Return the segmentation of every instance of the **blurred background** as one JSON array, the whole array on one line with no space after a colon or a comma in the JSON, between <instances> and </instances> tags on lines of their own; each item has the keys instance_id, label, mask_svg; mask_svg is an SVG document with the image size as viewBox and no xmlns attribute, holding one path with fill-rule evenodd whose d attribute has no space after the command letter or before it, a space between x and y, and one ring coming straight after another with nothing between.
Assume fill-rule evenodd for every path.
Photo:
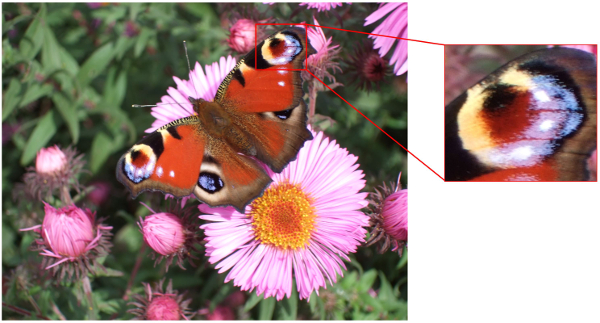
<instances>
[{"instance_id":1,"label":"blurred background","mask_svg":"<svg viewBox=\"0 0 600 323\"><path fill-rule=\"evenodd\" d=\"M156 104L170 87L176 87L173 76L188 80L188 69L182 42L186 40L191 63L210 64L229 54L239 60L243 55L228 43L233 26L241 19L274 23L314 23L315 17L321 25L371 33L376 25L364 26L365 18L378 9L378 5L369 3L346 4L329 10L310 9L298 4L172 3L77 3L2 3L2 87L3 91L2 126L2 243L3 317L13 319L38 318L35 313L42 313L53 320L61 317L51 308L58 307L67 319L85 319L87 314L80 309L81 301L68 285L54 284L40 267L38 253L27 250L35 236L18 232L21 228L41 223L44 205L20 203L16 184L22 181L27 168L34 165L36 154L41 148L56 144L63 148L71 146L83 155L87 172L80 175L79 183L95 189L77 204L95 210L112 227L114 248L102 263L115 271L95 277L92 283L100 319L132 319L124 294L129 284L133 293L142 293L142 282L155 282L164 277L173 280L173 287L192 299L191 309L202 310L196 319L407 319L407 252L401 257L396 253L378 254L374 248L360 248L346 265L349 271L332 287L322 289L307 302L292 299L276 302L259 298L253 293L241 292L232 283L224 284L225 274L218 274L203 255L203 247L194 268L186 265L187 271L173 266L167 273L162 263L156 266L144 253L142 236L136 224L138 218L150 213L139 201L159 209L166 204L161 193L143 193L134 201L115 177L115 166L120 156L143 136L154 120L148 108L131 108L132 104ZM324 29L324 35L341 48L332 63L338 64L325 83L337 85L334 90L407 148L407 72L398 77L388 69L380 79L364 79L359 60L367 35ZM330 91L318 92L314 125L356 156L367 181L366 191L370 192L384 182L396 181L401 171L403 188L407 188L407 153ZM224 300L232 295L243 300L234 306L224 306ZM131 276L137 257L144 257L136 275Z\"/></svg>"}]
</instances>

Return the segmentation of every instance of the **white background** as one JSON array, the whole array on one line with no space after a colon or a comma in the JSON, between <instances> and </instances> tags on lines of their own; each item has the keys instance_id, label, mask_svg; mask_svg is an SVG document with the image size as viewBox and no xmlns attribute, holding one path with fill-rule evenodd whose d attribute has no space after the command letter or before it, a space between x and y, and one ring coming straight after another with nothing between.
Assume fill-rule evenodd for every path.
<instances>
[{"instance_id":1,"label":"white background","mask_svg":"<svg viewBox=\"0 0 600 323\"><path fill-rule=\"evenodd\" d=\"M600 322L600 183L445 183L414 158L409 158L410 180L409 212L410 216L409 317L410 322L555 322ZM573 2L504 2L410 1L408 9L409 17L408 38L448 44L598 44L600 36L599 6ZM409 42L409 150L443 176L443 46Z\"/></svg>"}]
</instances>

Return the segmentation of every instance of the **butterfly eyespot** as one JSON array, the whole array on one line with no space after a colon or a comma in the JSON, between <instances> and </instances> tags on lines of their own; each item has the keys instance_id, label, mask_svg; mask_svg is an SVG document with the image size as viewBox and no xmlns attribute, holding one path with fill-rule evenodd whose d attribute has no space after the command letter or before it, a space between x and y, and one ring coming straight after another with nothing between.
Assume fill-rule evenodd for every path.
<instances>
[{"instance_id":1,"label":"butterfly eyespot","mask_svg":"<svg viewBox=\"0 0 600 323\"><path fill-rule=\"evenodd\" d=\"M224 184L221 178L217 175L213 173L205 172L201 172L198 181L198 186L208 193L215 193L224 188Z\"/></svg>"},{"instance_id":2,"label":"butterfly eyespot","mask_svg":"<svg viewBox=\"0 0 600 323\"><path fill-rule=\"evenodd\" d=\"M288 119L291 115L293 111L293 109L288 109L283 111L273 112L279 119L284 120Z\"/></svg>"}]
</instances>

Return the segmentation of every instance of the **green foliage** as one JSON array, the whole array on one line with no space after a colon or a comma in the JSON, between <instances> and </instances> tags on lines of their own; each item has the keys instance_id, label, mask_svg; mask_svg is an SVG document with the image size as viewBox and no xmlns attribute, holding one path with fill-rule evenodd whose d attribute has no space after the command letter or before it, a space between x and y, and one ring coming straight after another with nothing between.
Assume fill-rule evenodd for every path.
<instances>
[{"instance_id":1,"label":"green foliage","mask_svg":"<svg viewBox=\"0 0 600 323\"><path fill-rule=\"evenodd\" d=\"M3 111L2 264L7 289L3 296L3 317L9 319L130 319L133 315L126 312L133 294L143 294L142 282L155 282L164 277L174 280L172 286L192 299L191 310L206 308L211 311L240 287L223 283L226 273L219 274L203 255L203 246L195 267L185 263L186 271L172 265L167 272L164 261L155 267L144 246L136 221L149 212L138 204L142 201L156 209L165 209L163 194L144 193L134 201L114 176L118 157L143 136L154 120L147 109L133 109L131 104L154 104L175 85L172 76L187 79L188 69L182 45L186 39L191 63L210 64L231 53L227 45L227 20L236 14L257 11L261 18L272 17L275 23L312 23L314 14L322 25L364 31L374 29L363 27L364 18L377 8L376 4L345 5L334 14L306 10L293 3L265 4L155 3L128 3L110 4L94 8L83 3L3 3L2 38ZM28 249L36 236L18 229L41 223L43 212L41 203L26 205L13 196L40 148L56 144L64 148L71 145L84 155L87 172L77 178L86 187L100 181L111 186L109 201L99 206L92 203L86 189L77 199L78 203L92 209L112 227L114 247L102 263L107 269L90 278L92 292L86 295L83 281L57 284L46 270L40 270L41 255ZM312 295L309 301L299 300L295 285L291 298L280 301L245 292L246 301L235 313L237 318L269 320L322 319L407 319L407 253L400 259L396 253L376 254L372 248L360 248L336 283ZM386 181L395 181L399 172L403 171L402 182L407 186L406 152L334 94L324 90L318 93L316 111L327 134L359 158L360 167L366 175L368 191ZM342 72L335 75L340 86L334 90L402 144L407 147L407 99L403 77L388 77L379 90L368 93L351 86L351 77ZM343 72L350 66L345 62L363 35L325 29L325 34L342 47L339 61Z\"/></svg>"}]
</instances>

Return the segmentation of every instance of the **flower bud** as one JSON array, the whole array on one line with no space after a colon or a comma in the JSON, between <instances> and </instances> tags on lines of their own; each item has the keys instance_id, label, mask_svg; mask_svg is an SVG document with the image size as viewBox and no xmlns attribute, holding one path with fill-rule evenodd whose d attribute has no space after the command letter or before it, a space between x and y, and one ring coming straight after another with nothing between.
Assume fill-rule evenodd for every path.
<instances>
[{"instance_id":1,"label":"flower bud","mask_svg":"<svg viewBox=\"0 0 600 323\"><path fill-rule=\"evenodd\" d=\"M383 221L383 227L387 234L400 241L406 241L407 239L408 222L407 215L408 211L407 194L407 190L400 190L389 195L384 201L382 213Z\"/></svg>"},{"instance_id":2,"label":"flower bud","mask_svg":"<svg viewBox=\"0 0 600 323\"><path fill-rule=\"evenodd\" d=\"M180 320L180 308L178 303L173 297L169 296L160 296L158 297L154 297L148 305L146 315L146 320Z\"/></svg>"},{"instance_id":3,"label":"flower bud","mask_svg":"<svg viewBox=\"0 0 600 323\"><path fill-rule=\"evenodd\" d=\"M36 159L36 172L40 174L51 174L56 173L64 169L67 164L67 158L66 156L57 145L53 146L54 147L43 148L38 151Z\"/></svg>"},{"instance_id":4,"label":"flower bud","mask_svg":"<svg viewBox=\"0 0 600 323\"><path fill-rule=\"evenodd\" d=\"M45 215L41 229L42 238L54 253L65 257L74 258L78 257L85 253L89 244L94 238L94 221L95 215L88 210L85 211L73 205L62 208L56 209L45 203L44 209Z\"/></svg>"},{"instance_id":5,"label":"flower bud","mask_svg":"<svg viewBox=\"0 0 600 323\"><path fill-rule=\"evenodd\" d=\"M210 313L206 315L207 320L234 320L235 316L231 308L224 306L219 305Z\"/></svg>"},{"instance_id":6,"label":"flower bud","mask_svg":"<svg viewBox=\"0 0 600 323\"><path fill-rule=\"evenodd\" d=\"M145 219L141 219L139 224L143 234L144 240L153 250L162 255L165 256L171 255L178 252L185 242L184 228L181 219L174 214L166 213L156 213L145 217Z\"/></svg>"},{"instance_id":7,"label":"flower bud","mask_svg":"<svg viewBox=\"0 0 600 323\"><path fill-rule=\"evenodd\" d=\"M248 19L239 19L230 29L230 35L227 41L230 47L235 51L239 53L246 53L253 49L255 45L255 21Z\"/></svg>"}]
</instances>

